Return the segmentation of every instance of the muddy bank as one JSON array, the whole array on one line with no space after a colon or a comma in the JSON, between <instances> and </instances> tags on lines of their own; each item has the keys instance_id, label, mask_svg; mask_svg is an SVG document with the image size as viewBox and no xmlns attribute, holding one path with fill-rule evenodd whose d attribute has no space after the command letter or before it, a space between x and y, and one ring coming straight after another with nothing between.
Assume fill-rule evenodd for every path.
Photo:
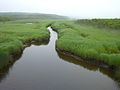
<instances>
[{"instance_id":1,"label":"muddy bank","mask_svg":"<svg viewBox=\"0 0 120 90\"><path fill-rule=\"evenodd\" d=\"M99 67L107 69L114 71L118 70L117 71L119 70L120 72L120 67L118 66L112 65L108 65L110 64L103 62L105 61L99 60L97 60L93 58L94 59L84 58L86 57L81 57L77 55L74 55L76 54L69 52L71 51L66 51L63 49L56 48L57 51L62 53L73 57L80 61L82 61L93 65L97 65Z\"/></svg>"}]
</instances>

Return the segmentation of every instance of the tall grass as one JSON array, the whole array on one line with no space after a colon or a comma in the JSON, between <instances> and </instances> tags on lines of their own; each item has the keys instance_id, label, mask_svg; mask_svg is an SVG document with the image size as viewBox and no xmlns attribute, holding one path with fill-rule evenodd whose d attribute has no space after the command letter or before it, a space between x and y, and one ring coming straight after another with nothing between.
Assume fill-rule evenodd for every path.
<instances>
[{"instance_id":1,"label":"tall grass","mask_svg":"<svg viewBox=\"0 0 120 90\"><path fill-rule=\"evenodd\" d=\"M23 50L24 46L24 44L29 43L34 40L40 41L44 39L45 40L46 38L46 41L49 37L49 33L47 29L46 30L46 26L47 26L49 22L47 21L39 21L38 23L34 23L34 22L31 24L24 23L26 22L24 21L23 23L15 21L16 22L12 22L0 23L0 63L3 60L13 59L14 56L18 54Z\"/></svg>"},{"instance_id":2,"label":"tall grass","mask_svg":"<svg viewBox=\"0 0 120 90\"><path fill-rule=\"evenodd\" d=\"M66 51L81 57L84 59L96 60L100 60L105 62L106 63L110 65L115 65L120 66L120 31L118 30L104 29L104 28L102 29L91 26L90 25L76 24L76 22L72 21L67 21L65 22L56 22L52 24L53 29L57 31L58 33L59 38L56 45L58 49Z\"/></svg>"}]
</instances>

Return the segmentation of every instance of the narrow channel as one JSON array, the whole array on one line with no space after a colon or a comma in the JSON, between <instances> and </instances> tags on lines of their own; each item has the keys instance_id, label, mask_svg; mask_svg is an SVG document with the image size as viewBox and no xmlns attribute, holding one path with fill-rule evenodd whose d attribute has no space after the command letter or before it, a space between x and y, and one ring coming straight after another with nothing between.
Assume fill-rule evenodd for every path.
<instances>
[{"instance_id":1,"label":"narrow channel","mask_svg":"<svg viewBox=\"0 0 120 90\"><path fill-rule=\"evenodd\" d=\"M50 32L50 40L48 44L46 45L42 45L38 46L36 45L32 45L24 50L22 55L20 59L15 62L11 67L8 68L10 69L3 72L5 73L1 74L0 75L0 90L120 90L120 88L119 84L114 78L113 72L103 69L98 68L100 67L95 66L79 61L72 57L61 53L56 51L55 46L55 45L57 38L57 33L52 30L52 28L48 27L48 29Z\"/></svg>"}]
</instances>

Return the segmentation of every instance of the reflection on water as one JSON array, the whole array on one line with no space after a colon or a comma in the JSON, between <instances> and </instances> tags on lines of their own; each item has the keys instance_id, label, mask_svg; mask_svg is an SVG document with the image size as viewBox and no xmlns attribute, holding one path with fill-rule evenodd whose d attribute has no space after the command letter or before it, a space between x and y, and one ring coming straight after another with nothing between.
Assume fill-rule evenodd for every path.
<instances>
[{"instance_id":1,"label":"reflection on water","mask_svg":"<svg viewBox=\"0 0 120 90\"><path fill-rule=\"evenodd\" d=\"M24 53L21 52L17 54L16 55L14 58L8 57L7 58L6 54L2 55L2 57L0 57L0 82L4 79L6 78L9 73L9 69L11 69L14 63L21 57L22 57L22 54ZM29 47L32 45L38 45L36 46L43 45L47 45L49 41L50 40L45 40L43 41L39 42L41 41L37 42L39 41L29 42L29 45L26 46ZM12 60L11 61L11 59L12 59ZM1 89L0 88L0 90L1 90Z\"/></svg>"},{"instance_id":2,"label":"reflection on water","mask_svg":"<svg viewBox=\"0 0 120 90\"><path fill-rule=\"evenodd\" d=\"M106 69L100 68L97 66L93 65L80 61L76 60L76 59L68 55L66 55L60 52L57 53L55 49L55 42L57 38L57 34L50 28L49 29L51 35L50 39L49 44L45 45L41 45L39 46L33 45L25 49L20 59L15 62L12 63L3 68L0 69L0 90L119 90L120 88L119 82L120 78L120 72L116 71L111 71Z\"/></svg>"},{"instance_id":3,"label":"reflection on water","mask_svg":"<svg viewBox=\"0 0 120 90\"><path fill-rule=\"evenodd\" d=\"M86 69L94 71L99 71L105 75L106 75L114 80L115 80L119 87L120 87L120 73L119 69L113 71L113 70L108 69L100 67L96 65L95 65L85 62L82 60L81 61L77 59L72 56L59 51L58 50L58 54L61 59L62 57L62 60L75 64L80 66L81 68L81 66L85 68Z\"/></svg>"}]
</instances>

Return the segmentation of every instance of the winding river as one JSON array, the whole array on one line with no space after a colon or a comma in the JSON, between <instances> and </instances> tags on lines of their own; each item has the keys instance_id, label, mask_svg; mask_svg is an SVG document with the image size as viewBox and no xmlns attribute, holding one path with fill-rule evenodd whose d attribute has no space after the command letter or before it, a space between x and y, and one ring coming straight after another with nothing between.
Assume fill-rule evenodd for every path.
<instances>
[{"instance_id":1,"label":"winding river","mask_svg":"<svg viewBox=\"0 0 120 90\"><path fill-rule=\"evenodd\" d=\"M22 55L20 59L15 62L15 63L4 70L3 69L3 73L0 74L0 90L120 90L120 85L115 76L115 73L111 71L104 69L100 68L97 66L91 65L84 62L79 61L72 57L68 55L64 55L64 54L60 52L56 52L55 45L55 43L57 39L57 33L55 32L49 27L48 29L50 32L50 40L48 44L46 45L39 45L41 46L36 45L32 45L24 50Z\"/></svg>"}]
</instances>

